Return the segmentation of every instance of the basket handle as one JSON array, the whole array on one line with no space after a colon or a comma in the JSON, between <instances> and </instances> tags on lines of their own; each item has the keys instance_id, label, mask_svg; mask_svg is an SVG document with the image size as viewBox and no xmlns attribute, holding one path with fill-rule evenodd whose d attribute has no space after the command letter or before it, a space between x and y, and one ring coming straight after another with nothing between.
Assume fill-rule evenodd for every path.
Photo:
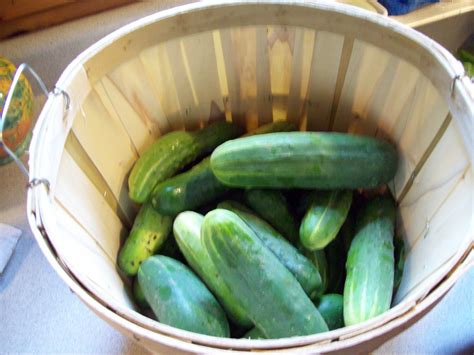
<instances>
[{"instance_id":1,"label":"basket handle","mask_svg":"<svg viewBox=\"0 0 474 355\"><path fill-rule=\"evenodd\" d=\"M0 120L0 147L4 149L7 154L9 155L29 181L27 187L33 187L39 184L44 184L47 189L49 189L49 182L45 179L34 178L30 180L28 169L20 158L8 146L4 140L3 134L3 130L6 120L8 111L13 98L13 94L22 74L25 70L29 71L38 84L41 90L47 98L51 94L56 96L60 94L64 95L66 102L66 110L68 110L70 105L70 97L65 91L56 87L50 92L48 90L44 82L37 72L32 67L26 63L22 63L16 70L8 91L2 113ZM30 128L31 131L34 128Z\"/></svg>"}]
</instances>

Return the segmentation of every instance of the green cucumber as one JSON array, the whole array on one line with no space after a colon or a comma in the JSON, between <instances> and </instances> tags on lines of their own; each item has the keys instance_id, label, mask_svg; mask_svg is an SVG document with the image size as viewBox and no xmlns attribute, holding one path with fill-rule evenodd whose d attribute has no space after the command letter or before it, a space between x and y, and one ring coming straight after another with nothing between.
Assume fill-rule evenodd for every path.
<instances>
[{"instance_id":1,"label":"green cucumber","mask_svg":"<svg viewBox=\"0 0 474 355\"><path fill-rule=\"evenodd\" d=\"M404 241L399 235L394 238L394 256L395 260L394 281L394 289L393 293L396 293L400 285L404 270L405 258L406 260L405 251L406 253Z\"/></svg>"},{"instance_id":2,"label":"green cucumber","mask_svg":"<svg viewBox=\"0 0 474 355\"><path fill-rule=\"evenodd\" d=\"M196 212L188 211L178 214L173 225L173 231L178 245L190 266L200 277L211 291L217 298L224 309L231 319L237 324L248 329L252 324L250 320L246 315L245 310L240 307L236 299L224 282L215 266L209 258L207 251L203 245L200 231L204 217Z\"/></svg>"},{"instance_id":3,"label":"green cucumber","mask_svg":"<svg viewBox=\"0 0 474 355\"><path fill-rule=\"evenodd\" d=\"M265 339L265 337L262 331L256 327L254 327L245 334L242 338L249 339Z\"/></svg>"},{"instance_id":4,"label":"green cucumber","mask_svg":"<svg viewBox=\"0 0 474 355\"><path fill-rule=\"evenodd\" d=\"M156 316L160 322L177 328L208 335L222 337L229 337L229 325L224 312L218 302L207 288L191 270L180 262L165 256L158 255L148 258L141 266L138 273L139 281L146 299Z\"/></svg>"},{"instance_id":5,"label":"green cucumber","mask_svg":"<svg viewBox=\"0 0 474 355\"><path fill-rule=\"evenodd\" d=\"M298 240L298 230L296 221L290 211L288 203L283 195L280 191L276 190L250 189L245 192L244 197L246 204L265 220L269 223L289 241L293 244L296 244Z\"/></svg>"},{"instance_id":6,"label":"green cucumber","mask_svg":"<svg viewBox=\"0 0 474 355\"><path fill-rule=\"evenodd\" d=\"M343 308L344 301L343 300L343 296L339 294L326 294L320 297L316 303L317 308L326 322L328 326L329 330L332 330L344 327Z\"/></svg>"},{"instance_id":7,"label":"green cucumber","mask_svg":"<svg viewBox=\"0 0 474 355\"><path fill-rule=\"evenodd\" d=\"M149 305L147 301L139 283L138 277L135 277L133 281L133 287L132 285L133 291L133 296L136 303L142 308L149 308Z\"/></svg>"},{"instance_id":8,"label":"green cucumber","mask_svg":"<svg viewBox=\"0 0 474 355\"><path fill-rule=\"evenodd\" d=\"M393 240L396 209L394 201L388 196L380 196L368 201L366 205L359 213L356 226L356 233L350 247L346 264L347 275L344 288L344 321L347 326L360 323L379 315L390 308L393 290L394 278L394 251Z\"/></svg>"},{"instance_id":9,"label":"green cucumber","mask_svg":"<svg viewBox=\"0 0 474 355\"><path fill-rule=\"evenodd\" d=\"M329 268L325 252L324 250L319 250L311 251L303 248L300 243L299 248L300 252L307 258L309 259L316 268L321 278L321 286L319 289L319 293L321 294L325 293L328 287L329 279Z\"/></svg>"},{"instance_id":10,"label":"green cucumber","mask_svg":"<svg viewBox=\"0 0 474 355\"><path fill-rule=\"evenodd\" d=\"M278 121L280 122L274 122L263 125L254 130L243 135L243 137L255 135L265 134L279 132L295 131L297 129L296 125L290 122L282 121Z\"/></svg>"},{"instance_id":11,"label":"green cucumber","mask_svg":"<svg viewBox=\"0 0 474 355\"><path fill-rule=\"evenodd\" d=\"M310 250L316 250L325 248L337 235L346 218L350 208L352 200L352 191L348 190L335 190L333 191L316 191L313 196L311 203L301 223L299 232L300 240L304 247Z\"/></svg>"},{"instance_id":12,"label":"green cucumber","mask_svg":"<svg viewBox=\"0 0 474 355\"><path fill-rule=\"evenodd\" d=\"M258 187L267 188L305 188L328 189L349 189L374 187L387 182L394 177L397 167L397 152L392 145L384 141L370 137L331 132L286 132L252 136L232 140L220 145L211 155L211 168L218 179L225 185L252 188Z\"/></svg>"},{"instance_id":13,"label":"green cucumber","mask_svg":"<svg viewBox=\"0 0 474 355\"><path fill-rule=\"evenodd\" d=\"M252 321L262 332L266 338L277 338L306 335L327 331L327 325L317 309L308 297L294 276L260 240L248 225L234 213L226 210L216 209L205 216L201 231L204 244L212 261L219 271L224 281L246 311Z\"/></svg>"},{"instance_id":14,"label":"green cucumber","mask_svg":"<svg viewBox=\"0 0 474 355\"><path fill-rule=\"evenodd\" d=\"M176 131L168 133L157 139L144 153L137 161L133 167L128 180L129 191L129 195L132 200L138 203L143 203L148 200L150 194L156 185L161 182L174 175L181 169L198 158L210 153L217 146L227 140L237 137L241 132L237 125L226 122L216 122L206 127L199 131L193 132Z\"/></svg>"},{"instance_id":15,"label":"green cucumber","mask_svg":"<svg viewBox=\"0 0 474 355\"><path fill-rule=\"evenodd\" d=\"M304 256L275 230L270 225L247 210L241 205L232 201L224 201L218 205L218 208L228 210L234 213L245 222L262 242L295 277L305 292L312 300L323 294L323 287L321 277L318 271L311 261Z\"/></svg>"},{"instance_id":16,"label":"green cucumber","mask_svg":"<svg viewBox=\"0 0 474 355\"><path fill-rule=\"evenodd\" d=\"M188 210L192 210L212 201L217 198L223 196L229 189L215 178L210 168L210 158L206 158L189 170L172 178L160 183L156 186L151 194L151 202L156 210L165 215L169 215L174 216L181 212Z\"/></svg>"},{"instance_id":17,"label":"green cucumber","mask_svg":"<svg viewBox=\"0 0 474 355\"><path fill-rule=\"evenodd\" d=\"M161 215L153 208L151 204L147 203L142 206L135 220L130 233L119 253L118 260L118 266L126 275L133 276L137 274L140 264L147 258L156 253L163 244L171 231L172 225L172 218Z\"/></svg>"}]
</instances>

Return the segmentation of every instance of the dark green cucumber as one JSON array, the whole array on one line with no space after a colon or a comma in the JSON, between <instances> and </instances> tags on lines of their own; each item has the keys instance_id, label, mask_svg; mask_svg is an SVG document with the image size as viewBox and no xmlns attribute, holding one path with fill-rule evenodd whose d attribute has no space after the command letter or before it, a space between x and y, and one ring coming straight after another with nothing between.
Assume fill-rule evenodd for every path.
<instances>
[{"instance_id":1,"label":"dark green cucumber","mask_svg":"<svg viewBox=\"0 0 474 355\"><path fill-rule=\"evenodd\" d=\"M399 236L394 237L394 256L395 260L394 281L394 289L393 293L396 293L400 285L404 270L405 258L406 260L405 253L405 245L403 239Z\"/></svg>"},{"instance_id":2,"label":"dark green cucumber","mask_svg":"<svg viewBox=\"0 0 474 355\"><path fill-rule=\"evenodd\" d=\"M370 200L357 216L356 233L350 247L346 264L347 275L344 290L344 321L346 325L358 324L383 313L390 308L394 281L394 252L393 239L396 210L394 202L390 197L382 196Z\"/></svg>"},{"instance_id":3,"label":"dark green cucumber","mask_svg":"<svg viewBox=\"0 0 474 355\"><path fill-rule=\"evenodd\" d=\"M300 226L299 233L300 240L304 247L310 250L316 250L325 248L337 235L346 218L350 208L352 200L352 191L348 190L335 190L333 191L316 191L313 196L312 200L308 209L304 216Z\"/></svg>"},{"instance_id":4,"label":"dark green cucumber","mask_svg":"<svg viewBox=\"0 0 474 355\"><path fill-rule=\"evenodd\" d=\"M394 147L387 142L370 137L353 135L331 132L286 132L252 136L232 140L221 145L211 154L211 168L218 179L225 185L241 187L284 188L347 189L374 187L387 182L394 177L397 166L397 153Z\"/></svg>"},{"instance_id":5,"label":"dark green cucumber","mask_svg":"<svg viewBox=\"0 0 474 355\"><path fill-rule=\"evenodd\" d=\"M298 230L296 221L290 211L290 209L286 199L280 191L276 190L250 189L245 192L244 197L246 204L265 220L269 223L288 240L293 244L296 244L298 240Z\"/></svg>"},{"instance_id":6,"label":"dark green cucumber","mask_svg":"<svg viewBox=\"0 0 474 355\"><path fill-rule=\"evenodd\" d=\"M254 327L245 334L242 338L249 339L265 339L265 337L262 331L256 327Z\"/></svg>"},{"instance_id":7,"label":"dark green cucumber","mask_svg":"<svg viewBox=\"0 0 474 355\"><path fill-rule=\"evenodd\" d=\"M134 166L128 179L129 195L132 200L138 203L144 203L148 199L150 194L156 185L161 182L174 175L181 169L198 158L210 153L217 146L227 140L237 137L241 132L237 125L226 122L216 122L199 131L193 132L175 131L164 135L156 140L137 161Z\"/></svg>"},{"instance_id":8,"label":"dark green cucumber","mask_svg":"<svg viewBox=\"0 0 474 355\"><path fill-rule=\"evenodd\" d=\"M329 330L332 330L344 327L343 306L344 302L343 300L343 296L339 294L325 294L315 303L319 311L326 322L328 326Z\"/></svg>"},{"instance_id":9,"label":"dark green cucumber","mask_svg":"<svg viewBox=\"0 0 474 355\"><path fill-rule=\"evenodd\" d=\"M240 307L236 299L224 282L215 266L210 259L206 250L203 244L200 231L204 217L196 212L188 211L178 214L173 225L173 232L179 247L191 268L198 274L218 300L229 316L235 323L248 329L252 324L250 320L246 315L245 310Z\"/></svg>"},{"instance_id":10,"label":"dark green cucumber","mask_svg":"<svg viewBox=\"0 0 474 355\"><path fill-rule=\"evenodd\" d=\"M329 272L327 258L324 250L319 250L311 251L301 246L301 243L299 249L305 257L309 259L317 269L319 274L321 278L321 282L320 295L326 292L328 286L329 276Z\"/></svg>"},{"instance_id":11,"label":"dark green cucumber","mask_svg":"<svg viewBox=\"0 0 474 355\"><path fill-rule=\"evenodd\" d=\"M274 122L263 125L252 131L245 134L244 135L243 137L255 135L272 133L279 132L295 131L297 129L296 125L290 122L282 121L278 121L280 122Z\"/></svg>"},{"instance_id":12,"label":"dark green cucumber","mask_svg":"<svg viewBox=\"0 0 474 355\"><path fill-rule=\"evenodd\" d=\"M256 327L260 329L266 338L278 338L313 334L329 330L321 315L292 274L260 240L248 225L234 213L226 210L216 209L205 216L202 228L203 241L211 259L219 271L226 284L239 301Z\"/></svg>"},{"instance_id":13,"label":"dark green cucumber","mask_svg":"<svg viewBox=\"0 0 474 355\"><path fill-rule=\"evenodd\" d=\"M135 302L142 308L148 308L149 306L148 302L147 302L144 294L139 283L138 277L135 277L133 281L133 294Z\"/></svg>"},{"instance_id":14,"label":"dark green cucumber","mask_svg":"<svg viewBox=\"0 0 474 355\"><path fill-rule=\"evenodd\" d=\"M183 211L195 209L223 195L230 189L216 179L210 168L210 158L206 158L189 170L172 178L160 183L156 186L151 194L151 201L156 210L165 215L169 215L174 216Z\"/></svg>"},{"instance_id":15,"label":"dark green cucumber","mask_svg":"<svg viewBox=\"0 0 474 355\"><path fill-rule=\"evenodd\" d=\"M233 201L224 201L218 205L218 208L228 210L234 213L244 221L253 231L262 242L295 277L305 292L312 300L319 296L324 292L321 277L318 271L311 261L304 256L267 223L250 212L243 206Z\"/></svg>"},{"instance_id":16,"label":"dark green cucumber","mask_svg":"<svg viewBox=\"0 0 474 355\"><path fill-rule=\"evenodd\" d=\"M229 337L229 325L224 312L218 302L207 288L191 270L180 262L165 256L158 255L148 258L141 266L138 273L139 281L146 299L156 316L160 322L177 328L208 335L222 337Z\"/></svg>"},{"instance_id":17,"label":"dark green cucumber","mask_svg":"<svg viewBox=\"0 0 474 355\"><path fill-rule=\"evenodd\" d=\"M159 251L159 254L162 255L167 256L182 262L186 265L186 260L184 256L180 250L176 240L172 234L170 237L166 239Z\"/></svg>"},{"instance_id":18,"label":"dark green cucumber","mask_svg":"<svg viewBox=\"0 0 474 355\"><path fill-rule=\"evenodd\" d=\"M172 228L172 220L170 217L161 215L153 208L151 204L147 203L142 206L135 220L130 233L119 253L118 260L118 265L125 274L132 276L137 273L140 265L145 259L156 253L163 244L170 233Z\"/></svg>"}]
</instances>

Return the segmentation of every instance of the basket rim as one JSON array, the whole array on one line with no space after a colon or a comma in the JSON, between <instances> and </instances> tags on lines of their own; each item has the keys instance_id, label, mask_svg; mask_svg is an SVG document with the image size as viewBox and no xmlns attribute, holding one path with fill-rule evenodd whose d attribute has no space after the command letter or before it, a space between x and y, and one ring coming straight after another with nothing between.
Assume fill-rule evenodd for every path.
<instances>
[{"instance_id":1,"label":"basket rim","mask_svg":"<svg viewBox=\"0 0 474 355\"><path fill-rule=\"evenodd\" d=\"M151 332L153 334L174 339L173 347L176 341L183 341L183 350L189 350L189 340L201 344L209 350L206 346L218 346L221 352L221 347L230 347L238 349L263 349L286 348L317 343L336 339L340 336L348 337L337 342L344 342L350 339L358 339L363 336L371 334L393 323L398 317L394 309L401 312L396 306L384 314L360 325L344 328L323 334L273 340L225 339L203 335L182 330L152 321L158 325L151 331L145 322L132 322L133 317L127 317L127 312L136 312L132 310L111 309L98 300L96 296L79 283L60 260L60 256L54 254L54 246L48 244L48 236L41 234L41 225L38 225L38 219L45 211L43 207L49 197L45 190L28 190L27 210L31 228L43 252L51 264L73 291L91 308L96 312L133 332L137 332L136 327L143 333ZM271 0L261 1L215 1L190 4L162 11L137 20L118 29L92 45L73 60L63 72L55 86L65 88L87 61L114 41L132 32L151 24L167 19L176 15L188 15L215 7L247 5L255 6L276 5L291 5L338 13L348 16L354 16L381 26L389 27L408 37L422 47L429 51L442 65L447 72L456 76L460 65L444 48L425 36L391 19L353 7L349 9L345 5L327 2L310 3L301 1L284 2ZM35 177L41 151L41 139L47 128L48 108L57 104L60 98L51 94L37 122L31 146L30 175ZM465 252L473 249L469 243L464 249L450 260L450 268L442 266L445 271L439 281L440 285L431 287L427 298L420 294L414 305L401 303L403 311L399 316L412 313L416 304L422 304L436 290L446 285L450 285L446 291L454 284L453 276L445 277L450 272L454 272ZM458 80L453 87L454 92L473 90L464 80ZM361 329L354 336L349 336L354 329ZM460 97L467 97L462 93Z\"/></svg>"}]
</instances>

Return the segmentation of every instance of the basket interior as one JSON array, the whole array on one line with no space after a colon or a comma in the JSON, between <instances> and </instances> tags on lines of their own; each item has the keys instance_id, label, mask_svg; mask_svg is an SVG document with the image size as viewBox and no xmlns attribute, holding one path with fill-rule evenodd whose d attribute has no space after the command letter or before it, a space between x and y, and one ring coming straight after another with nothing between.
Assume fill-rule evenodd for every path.
<instances>
[{"instance_id":1,"label":"basket interior","mask_svg":"<svg viewBox=\"0 0 474 355\"><path fill-rule=\"evenodd\" d=\"M337 23L321 28L316 19L313 26L270 24L220 27L196 33L189 22L188 34L162 40L159 33L152 37L151 25L138 28L99 52L83 65L90 86L77 106L74 120L63 150L55 185L53 202L57 231L49 236L59 256L84 287L104 303L133 311L135 307L129 296L129 280L119 275L116 265L118 251L133 221L137 208L128 198L127 177L134 162L156 138L172 130L194 130L214 120L231 120L249 129L273 121L287 120L298 123L301 130L353 132L388 139L397 145L400 157L397 175L389 186L399 205L397 231L407 243L407 259L402 282L395 299L396 305L416 299L434 284L448 262L470 238L473 186L470 159L446 99L433 84L422 65L408 59L413 54L403 55L365 38Z\"/></svg>"}]
</instances>

